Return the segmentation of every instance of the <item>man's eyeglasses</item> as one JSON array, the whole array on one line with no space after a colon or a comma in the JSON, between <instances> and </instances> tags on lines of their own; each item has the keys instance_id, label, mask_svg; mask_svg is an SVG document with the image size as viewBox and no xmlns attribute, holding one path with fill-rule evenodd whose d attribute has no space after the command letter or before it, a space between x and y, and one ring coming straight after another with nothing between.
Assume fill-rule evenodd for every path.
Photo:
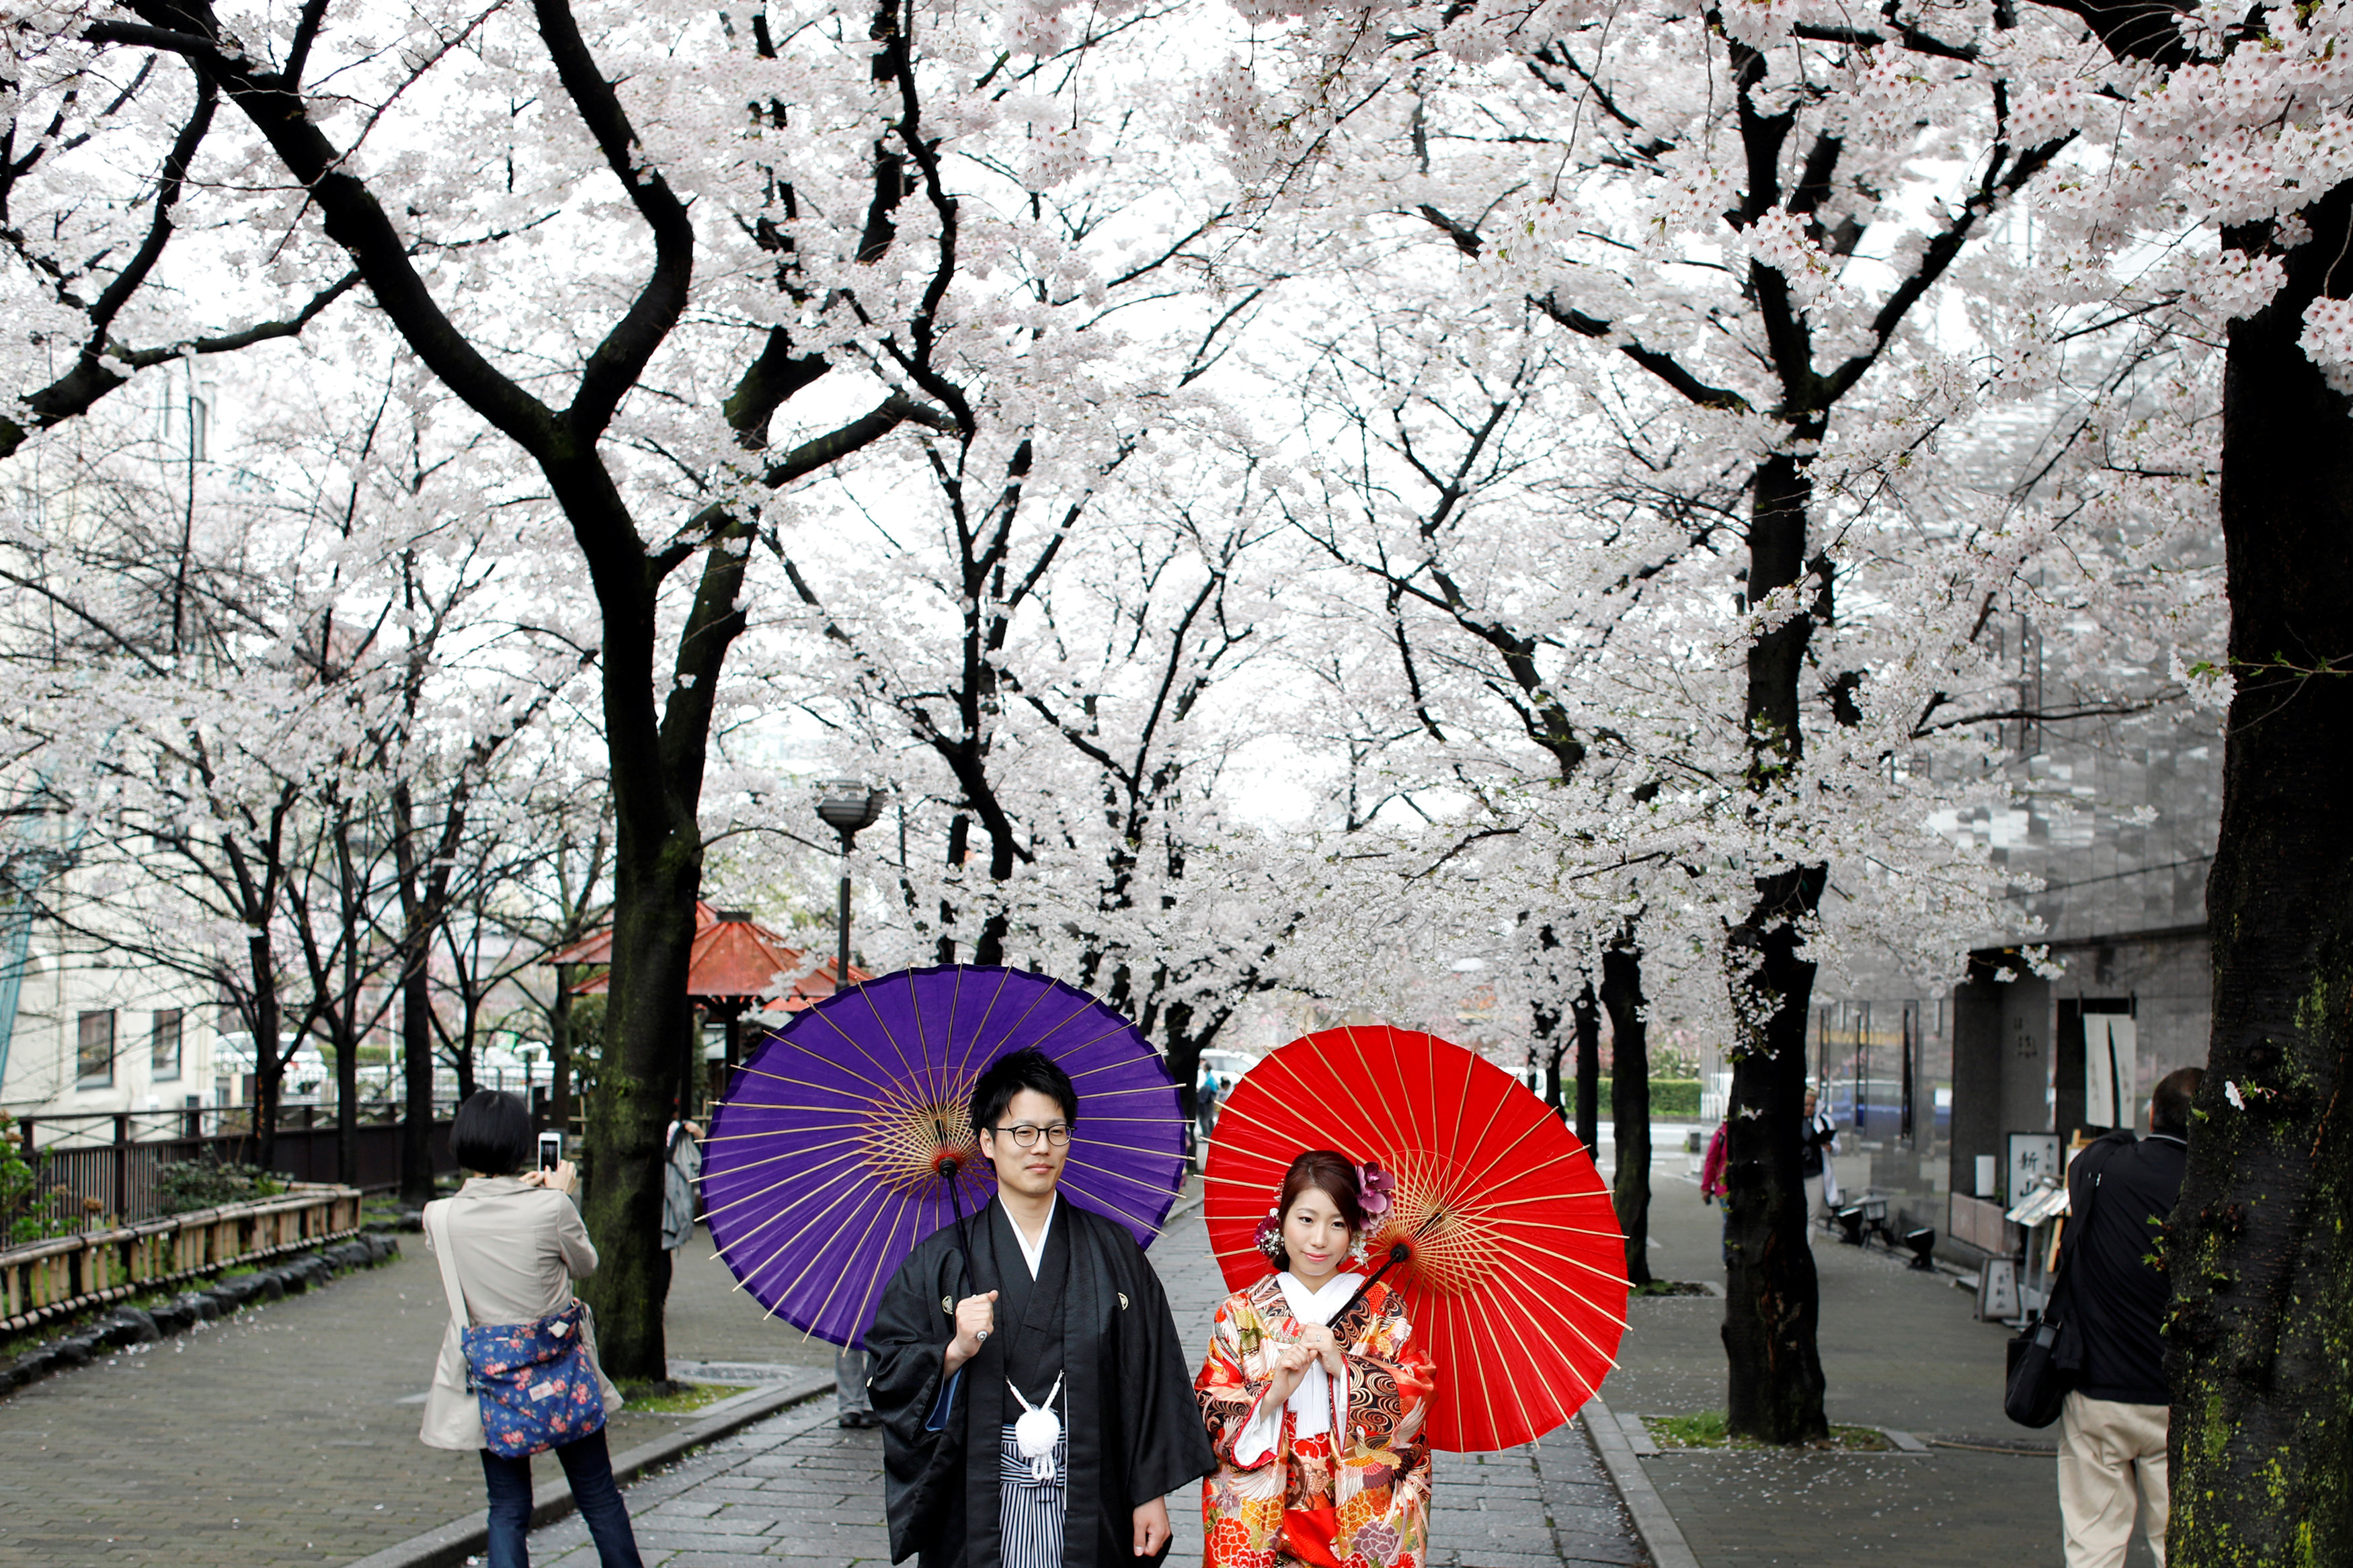
<instances>
[{"instance_id":1,"label":"man's eyeglasses","mask_svg":"<svg viewBox=\"0 0 2353 1568\"><path fill-rule=\"evenodd\" d=\"M1069 1143L1071 1136L1071 1127L1065 1123L1055 1123L1043 1127L1025 1122L1009 1126L994 1127L990 1131L1001 1136L1009 1136L1017 1147L1026 1150L1037 1147L1041 1135L1053 1147L1063 1147Z\"/></svg>"}]
</instances>

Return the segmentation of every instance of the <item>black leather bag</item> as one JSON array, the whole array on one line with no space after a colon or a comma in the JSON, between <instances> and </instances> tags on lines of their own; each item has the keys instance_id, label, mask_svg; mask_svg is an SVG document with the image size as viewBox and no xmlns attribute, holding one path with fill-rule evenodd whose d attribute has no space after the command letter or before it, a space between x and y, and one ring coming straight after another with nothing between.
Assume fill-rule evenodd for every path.
<instances>
[{"instance_id":1,"label":"black leather bag","mask_svg":"<svg viewBox=\"0 0 2353 1568\"><path fill-rule=\"evenodd\" d=\"M2007 1342L2007 1379L2004 1410L2010 1420L2030 1428L2045 1428L2058 1419L2073 1381L2072 1373L2058 1363L2061 1325L2047 1315Z\"/></svg>"}]
</instances>

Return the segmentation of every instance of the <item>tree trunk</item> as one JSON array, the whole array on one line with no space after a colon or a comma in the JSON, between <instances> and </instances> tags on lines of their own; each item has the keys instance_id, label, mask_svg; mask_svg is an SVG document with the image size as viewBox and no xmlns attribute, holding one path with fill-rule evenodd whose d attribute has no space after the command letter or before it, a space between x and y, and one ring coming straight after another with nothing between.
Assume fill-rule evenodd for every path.
<instances>
[{"instance_id":1,"label":"tree trunk","mask_svg":"<svg viewBox=\"0 0 2353 1568\"><path fill-rule=\"evenodd\" d=\"M1801 957L1794 910L1814 907L1827 877L1821 868L1808 868L1761 880L1754 941L1761 951L1736 999L1762 1020L1755 1047L1736 1053L1727 1128L1726 1304L1722 1333L1729 1362L1728 1425L1733 1434L1786 1444L1825 1436L1824 1381L1816 1342L1820 1295L1808 1228L1809 1202L1802 1164L1806 1022L1815 966Z\"/></svg>"},{"instance_id":2,"label":"tree trunk","mask_svg":"<svg viewBox=\"0 0 2353 1568\"><path fill-rule=\"evenodd\" d=\"M1630 1286L1649 1284L1652 1278L1647 1263L1648 1232L1647 1218L1651 1194L1651 1138L1645 1003L1641 993L1639 948L1613 944L1602 956L1603 981L1598 997L1610 1017L1612 1042L1611 1103L1616 1156L1612 1182L1613 1204L1624 1238L1627 1276Z\"/></svg>"},{"instance_id":3,"label":"tree trunk","mask_svg":"<svg viewBox=\"0 0 2353 1568\"><path fill-rule=\"evenodd\" d=\"M401 1137L400 1194L404 1205L419 1206L432 1198L435 1185L429 1142L434 1117L434 1059L429 1014L430 992L423 951L413 951L403 973L402 1023L405 1109Z\"/></svg>"},{"instance_id":4,"label":"tree trunk","mask_svg":"<svg viewBox=\"0 0 2353 1568\"><path fill-rule=\"evenodd\" d=\"M248 959L253 985L252 1021L256 1072L252 1106L255 1163L264 1170L274 1170L276 1127L283 1078L283 1062L280 1055L280 1009L277 993L273 945L265 930L248 937Z\"/></svg>"},{"instance_id":5,"label":"tree trunk","mask_svg":"<svg viewBox=\"0 0 2353 1568\"><path fill-rule=\"evenodd\" d=\"M1757 879L1757 901L1744 922L1728 932L1727 969L1736 1025L1725 1177L1726 1300L1722 1335L1728 1357L1727 1419L1731 1434L1787 1445L1826 1436L1823 1376L1816 1341L1820 1297L1808 1232L1808 1203L1801 1166L1806 1027L1815 966L1801 957L1802 924L1814 914L1828 879L1825 866L1809 866ZM1802 754L1801 684L1812 628L1831 613L1829 563L1806 558L1811 481L1802 460L1784 450L1760 464L1752 478L1746 601L1752 610L1810 574L1818 582L1811 605L1756 636L1747 649L1746 701L1751 789L1765 797L1786 790ZM1788 444L1819 442L1826 429L1817 414L1790 420Z\"/></svg>"},{"instance_id":6,"label":"tree trunk","mask_svg":"<svg viewBox=\"0 0 2353 1568\"><path fill-rule=\"evenodd\" d=\"M359 1186L357 1134L358 1083L358 1042L347 1022L341 1033L346 1037L334 1041L337 1098L337 1152L338 1180L346 1186Z\"/></svg>"},{"instance_id":7,"label":"tree trunk","mask_svg":"<svg viewBox=\"0 0 2353 1568\"><path fill-rule=\"evenodd\" d=\"M649 832L646 794L665 808L671 795L653 759L629 759L617 743L611 752L617 821L615 866L614 938L604 1048L596 1093L587 1105L586 1142L593 1158L593 1177L585 1194L584 1216L599 1252L599 1266L581 1290L596 1315L600 1360L613 1377L659 1381L667 1377L664 1312L672 1259L660 1246L664 1135L680 1075L679 1055L691 1027L687 983L701 868L701 845L689 797L674 819L662 808Z\"/></svg>"},{"instance_id":8,"label":"tree trunk","mask_svg":"<svg viewBox=\"0 0 2353 1568\"><path fill-rule=\"evenodd\" d=\"M2175 1301L2167 1342L2175 1412L2169 1441L2173 1492L2168 1561L2184 1568L2353 1562L2353 1123L2347 1056L2353 1051L2353 814L2342 809L2353 748L2353 410L2297 346L2305 310L2318 296L2353 293L2353 269L2338 265L2353 210L2353 185L2340 185L2303 214L2315 237L2285 254L2289 281L2268 309L2230 328L2224 384L2221 502L2232 618L2228 651L2237 687L2228 712L2221 824L2208 889L2214 980L2209 1069L2195 1106L2188 1170L2167 1248ZM2225 230L2227 247L2262 249L2269 235Z\"/></svg>"},{"instance_id":9,"label":"tree trunk","mask_svg":"<svg viewBox=\"0 0 2353 1568\"><path fill-rule=\"evenodd\" d=\"M571 986L573 965L560 963L554 966L555 990L549 1007L551 1077L550 1116L553 1124L569 1142L572 1103L574 1037Z\"/></svg>"},{"instance_id":10,"label":"tree trunk","mask_svg":"<svg viewBox=\"0 0 2353 1568\"><path fill-rule=\"evenodd\" d=\"M1576 1045L1576 1138L1589 1152L1598 1150L1600 1011L1595 992L1589 981L1582 986L1571 1003Z\"/></svg>"},{"instance_id":11,"label":"tree trunk","mask_svg":"<svg viewBox=\"0 0 2353 1568\"><path fill-rule=\"evenodd\" d=\"M1166 1043L1166 1064L1171 1077L1189 1098L1191 1087L1198 1082L1201 1054L1222 1028L1227 1015L1220 1015L1205 1032L1196 1033L1193 1027L1195 1011L1189 1004L1178 1002L1169 1004L1163 1012L1163 1037ZM1229 1094L1232 1087L1229 1083L1224 1087Z\"/></svg>"}]
</instances>

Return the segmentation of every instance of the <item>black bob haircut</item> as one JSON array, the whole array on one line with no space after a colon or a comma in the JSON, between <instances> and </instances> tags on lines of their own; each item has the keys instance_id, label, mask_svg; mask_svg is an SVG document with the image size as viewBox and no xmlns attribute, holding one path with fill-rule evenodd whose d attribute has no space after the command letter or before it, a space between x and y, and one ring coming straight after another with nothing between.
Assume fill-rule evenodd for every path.
<instances>
[{"instance_id":1,"label":"black bob haircut","mask_svg":"<svg viewBox=\"0 0 2353 1568\"><path fill-rule=\"evenodd\" d=\"M1025 1047L1002 1055L986 1068L976 1082L969 1101L971 1125L976 1136L985 1129L993 1129L1017 1094L1026 1089L1050 1095L1060 1105L1065 1120L1074 1127L1078 1120L1078 1099L1070 1076L1048 1056L1034 1047Z\"/></svg>"},{"instance_id":2,"label":"black bob haircut","mask_svg":"<svg viewBox=\"0 0 2353 1568\"><path fill-rule=\"evenodd\" d=\"M490 1177L520 1173L533 1160L534 1140L528 1106L518 1095L484 1089L467 1098L457 1110L451 1127L450 1153L460 1167Z\"/></svg>"}]
</instances>

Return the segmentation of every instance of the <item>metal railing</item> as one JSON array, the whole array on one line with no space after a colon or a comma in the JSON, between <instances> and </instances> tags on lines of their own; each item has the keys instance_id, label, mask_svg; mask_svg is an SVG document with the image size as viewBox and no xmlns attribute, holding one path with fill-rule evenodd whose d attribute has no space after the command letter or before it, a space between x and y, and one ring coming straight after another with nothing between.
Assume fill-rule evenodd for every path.
<instances>
[{"instance_id":1,"label":"metal railing","mask_svg":"<svg viewBox=\"0 0 2353 1568\"><path fill-rule=\"evenodd\" d=\"M259 1163L259 1147L250 1106L105 1113L69 1113L19 1118L20 1150L37 1174L32 1206L81 1227L139 1223L164 1213L163 1167L184 1163ZM341 1152L333 1107L280 1106L269 1169L283 1181L332 1184L340 1179ZM399 1182L402 1106L392 1102L358 1105L354 1141L358 1188L368 1191L392 1190ZM456 1169L448 1149L449 1117L455 1107L437 1104L428 1146L437 1175ZM4 1240L15 1215L0 1215L0 1240Z\"/></svg>"}]
</instances>

